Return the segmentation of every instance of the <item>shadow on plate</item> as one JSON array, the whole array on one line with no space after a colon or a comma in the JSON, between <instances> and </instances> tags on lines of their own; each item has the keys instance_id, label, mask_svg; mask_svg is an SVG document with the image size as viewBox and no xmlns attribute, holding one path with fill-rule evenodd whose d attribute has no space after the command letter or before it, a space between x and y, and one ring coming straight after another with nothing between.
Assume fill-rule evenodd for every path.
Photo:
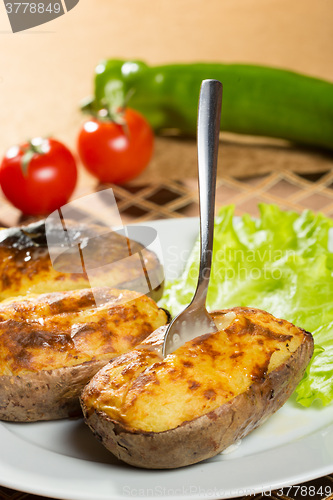
<instances>
[{"instance_id":1,"label":"shadow on plate","mask_svg":"<svg viewBox=\"0 0 333 500\"><path fill-rule=\"evenodd\" d=\"M123 462L119 460L100 443L94 436L82 419L79 419L72 422L71 429L66 430L67 436L66 436L69 445L73 450L76 457L84 460L109 464L113 466L129 467Z\"/></svg>"}]
</instances>

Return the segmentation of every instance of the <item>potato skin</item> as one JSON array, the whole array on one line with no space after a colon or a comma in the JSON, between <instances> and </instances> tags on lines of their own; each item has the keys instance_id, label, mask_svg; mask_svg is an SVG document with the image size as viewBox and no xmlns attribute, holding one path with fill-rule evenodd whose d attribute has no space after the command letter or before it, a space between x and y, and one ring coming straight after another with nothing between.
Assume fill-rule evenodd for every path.
<instances>
[{"instance_id":1,"label":"potato skin","mask_svg":"<svg viewBox=\"0 0 333 500\"><path fill-rule=\"evenodd\" d=\"M81 415L79 396L83 388L98 370L114 357L134 347L156 328L168 321L168 314L163 310L159 309L152 299L134 292L122 290L96 288L46 294L11 300L0 305L0 419L10 421L26 422L64 418ZM99 306L94 305L94 296L104 297L105 303Z\"/></svg>"},{"instance_id":2,"label":"potato skin","mask_svg":"<svg viewBox=\"0 0 333 500\"><path fill-rule=\"evenodd\" d=\"M0 376L0 419L8 421L25 422L30 422L42 420L46 420L61 419L71 417L77 417L81 415L79 400L79 395L83 388L100 368L104 367L105 361L93 361L75 366L43 371L27 373L21 376Z\"/></svg>"},{"instance_id":3,"label":"potato skin","mask_svg":"<svg viewBox=\"0 0 333 500\"><path fill-rule=\"evenodd\" d=\"M161 432L148 432L134 429L117 420L113 419L104 412L91 406L88 399L89 387L93 387L94 379L86 387L81 397L81 403L86 422L92 430L95 435L115 456L131 465L143 468L158 469L164 469L181 467L196 463L216 455L248 434L282 406L293 392L303 375L313 352L313 340L311 334L299 328L299 332L304 332L304 340L287 361L273 370L263 378L252 383L245 392L238 395L216 409L194 419L183 423L174 428Z\"/></svg>"}]
</instances>

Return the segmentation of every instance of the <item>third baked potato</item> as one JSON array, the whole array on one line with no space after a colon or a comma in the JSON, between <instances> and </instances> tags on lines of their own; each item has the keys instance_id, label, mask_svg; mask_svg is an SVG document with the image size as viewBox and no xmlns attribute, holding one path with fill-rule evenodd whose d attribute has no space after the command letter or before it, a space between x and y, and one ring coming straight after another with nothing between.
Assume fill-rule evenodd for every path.
<instances>
[{"instance_id":1,"label":"third baked potato","mask_svg":"<svg viewBox=\"0 0 333 500\"><path fill-rule=\"evenodd\" d=\"M36 294L50 292L82 289L82 288L107 286L111 288L134 290L148 295L157 301L161 298L163 292L164 278L163 267L156 254L137 242L129 239L101 225L81 223L74 221L66 221L66 232L56 223L48 222L46 231L45 219L25 226L8 228L0 230L0 300L30 293ZM58 246L68 238L72 246L66 251ZM53 263L50 257L50 252L55 250L58 255ZM80 244L81 254L77 251ZM82 259L85 267L83 270Z\"/></svg>"}]
</instances>

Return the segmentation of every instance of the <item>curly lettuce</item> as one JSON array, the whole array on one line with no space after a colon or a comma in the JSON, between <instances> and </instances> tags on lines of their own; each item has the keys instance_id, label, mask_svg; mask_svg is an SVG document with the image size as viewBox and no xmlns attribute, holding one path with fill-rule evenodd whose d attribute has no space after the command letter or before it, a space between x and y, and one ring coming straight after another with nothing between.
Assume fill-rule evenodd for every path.
<instances>
[{"instance_id":1,"label":"curly lettuce","mask_svg":"<svg viewBox=\"0 0 333 500\"><path fill-rule=\"evenodd\" d=\"M284 318L312 333L314 337L316 346L315 353L303 379L296 390L298 402L304 406L309 406L318 398L325 406L333 400L333 254L329 247L333 221L322 214L306 210L301 214L291 211L283 211L278 206L269 204L259 204L260 217L254 219L247 214L237 219L234 215L234 206L223 207L216 218L215 225L213 258L210 282L206 306L211 310L235 306L251 306L263 309L278 317ZM197 241L181 276L173 282L168 282L161 303L174 315L181 311L191 301L197 282L199 259L199 241Z\"/></svg>"}]
</instances>

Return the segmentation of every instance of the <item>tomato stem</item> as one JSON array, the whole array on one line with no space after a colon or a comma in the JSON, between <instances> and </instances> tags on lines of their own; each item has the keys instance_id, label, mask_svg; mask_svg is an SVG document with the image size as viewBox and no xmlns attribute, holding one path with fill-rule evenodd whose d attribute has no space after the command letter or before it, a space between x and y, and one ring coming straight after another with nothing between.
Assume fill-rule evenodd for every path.
<instances>
[{"instance_id":1,"label":"tomato stem","mask_svg":"<svg viewBox=\"0 0 333 500\"><path fill-rule=\"evenodd\" d=\"M96 101L92 98L87 98L80 104L81 111L100 121L110 121L123 127L125 134L128 135L128 128L124 117L127 106L135 91L133 88L127 92L125 96L119 94L113 99L109 97L104 97L99 107L96 107Z\"/></svg>"},{"instance_id":2,"label":"tomato stem","mask_svg":"<svg viewBox=\"0 0 333 500\"><path fill-rule=\"evenodd\" d=\"M45 148L43 148L44 141L42 140L38 143L32 141L34 140L29 140L27 141L28 145L22 148L22 149L24 153L21 160L21 169L24 176L26 177L28 171L29 165L32 159L35 155L43 155L46 153Z\"/></svg>"}]
</instances>

